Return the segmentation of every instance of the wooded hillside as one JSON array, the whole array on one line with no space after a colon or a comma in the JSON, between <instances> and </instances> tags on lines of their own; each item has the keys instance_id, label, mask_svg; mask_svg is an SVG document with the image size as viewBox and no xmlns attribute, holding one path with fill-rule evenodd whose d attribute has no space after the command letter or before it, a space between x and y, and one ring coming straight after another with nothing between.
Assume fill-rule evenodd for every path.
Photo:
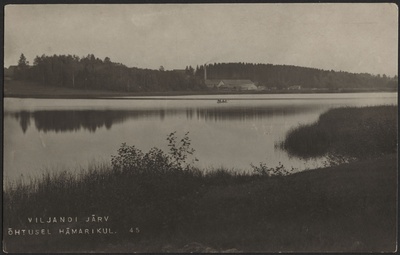
<instances>
[{"instance_id":1,"label":"wooded hillside","mask_svg":"<svg viewBox=\"0 0 400 255\"><path fill-rule=\"evenodd\" d=\"M243 63L216 63L207 65L207 79L247 79L251 80L259 85L269 87L286 88L292 86L300 86L304 88L371 88L396 87L398 82L397 77L389 77L385 75L373 75L366 73L358 74L340 71L330 71L312 68L284 65L261 64ZM197 70L196 74L202 75L204 66L200 66Z\"/></svg>"},{"instance_id":2,"label":"wooded hillside","mask_svg":"<svg viewBox=\"0 0 400 255\"><path fill-rule=\"evenodd\" d=\"M14 72L14 79L21 80L35 81L46 86L57 87L64 87L89 90L108 90L134 92L185 91L207 90L204 81L204 65L197 66L196 69L188 65L185 70L178 70L166 71L162 66L157 70L128 67L120 63L112 62L107 56L104 60L96 58L92 53L83 58L73 55L36 56L31 67L22 53ZM300 86L304 88L325 88L329 89L344 88L396 88L398 83L398 76L390 77L383 75L373 75L365 73L359 74L338 71L283 65L240 63L215 63L206 65L207 79L246 79L251 80L258 86L264 86L270 88L284 89L293 86Z\"/></svg>"}]
</instances>

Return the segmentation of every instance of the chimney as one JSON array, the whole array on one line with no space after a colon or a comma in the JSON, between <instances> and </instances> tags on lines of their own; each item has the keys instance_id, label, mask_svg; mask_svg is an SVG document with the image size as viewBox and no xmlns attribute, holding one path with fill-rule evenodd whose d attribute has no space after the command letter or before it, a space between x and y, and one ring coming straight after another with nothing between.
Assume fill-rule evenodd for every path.
<instances>
[{"instance_id":1,"label":"chimney","mask_svg":"<svg viewBox=\"0 0 400 255\"><path fill-rule=\"evenodd\" d=\"M206 63L204 66L204 81L208 80L207 79L207 74L206 67Z\"/></svg>"}]
</instances>

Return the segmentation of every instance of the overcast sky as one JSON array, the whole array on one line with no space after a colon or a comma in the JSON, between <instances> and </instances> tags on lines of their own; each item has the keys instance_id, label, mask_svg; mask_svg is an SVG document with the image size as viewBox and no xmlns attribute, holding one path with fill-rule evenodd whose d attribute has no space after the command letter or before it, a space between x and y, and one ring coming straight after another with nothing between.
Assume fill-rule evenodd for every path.
<instances>
[{"instance_id":1,"label":"overcast sky","mask_svg":"<svg viewBox=\"0 0 400 255\"><path fill-rule=\"evenodd\" d=\"M122 63L130 67L158 69L161 64L167 69L183 69L188 65L194 66L210 62L244 62L281 64L311 67L331 70L393 75L397 74L398 56L398 10L395 4L364 4L196 4L179 5L175 4L109 5L7 5L5 11L5 66L15 65L23 52L31 64L36 55L71 54L82 56L93 54L98 58L110 57L112 61Z\"/></svg>"}]
</instances>

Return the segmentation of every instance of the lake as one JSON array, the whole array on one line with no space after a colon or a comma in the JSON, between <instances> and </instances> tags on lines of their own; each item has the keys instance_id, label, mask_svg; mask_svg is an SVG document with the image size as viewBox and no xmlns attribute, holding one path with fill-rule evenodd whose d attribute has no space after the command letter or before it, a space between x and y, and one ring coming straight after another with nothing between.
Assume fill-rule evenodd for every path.
<instances>
[{"instance_id":1,"label":"lake","mask_svg":"<svg viewBox=\"0 0 400 255\"><path fill-rule=\"evenodd\" d=\"M4 98L4 177L8 180L15 180L21 176L35 176L47 171L74 170L87 167L92 162L110 162L111 156L115 154L123 141L146 152L154 146L167 151L167 135L175 131L179 139L188 131L198 161L195 165L206 170L223 166L234 171L251 171L250 163L257 165L263 161L269 166L277 166L280 162L287 168L295 168L299 171L324 166L325 158L318 158L306 160L290 156L275 145L284 139L287 132L298 125L315 122L321 114L331 108L343 106L367 106L387 104L397 105L397 93L353 93L333 94L298 94L199 96L152 97L147 98L139 97L112 99L26 99ZM217 103L217 98L227 99L228 103Z\"/></svg>"}]
</instances>

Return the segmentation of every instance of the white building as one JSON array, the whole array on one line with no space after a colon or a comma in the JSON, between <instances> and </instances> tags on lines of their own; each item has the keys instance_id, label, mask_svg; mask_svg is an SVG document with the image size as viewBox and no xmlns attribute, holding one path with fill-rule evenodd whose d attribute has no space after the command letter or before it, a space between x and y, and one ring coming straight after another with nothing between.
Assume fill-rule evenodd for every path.
<instances>
[{"instance_id":1,"label":"white building","mask_svg":"<svg viewBox=\"0 0 400 255\"><path fill-rule=\"evenodd\" d=\"M222 80L218 83L217 87L218 89L231 90L238 90L242 91L249 90L257 90L257 86L250 80Z\"/></svg>"},{"instance_id":2,"label":"white building","mask_svg":"<svg viewBox=\"0 0 400 255\"><path fill-rule=\"evenodd\" d=\"M209 80L205 80L205 84L209 89L213 89L217 88L217 87L221 80L219 79L211 79Z\"/></svg>"}]
</instances>

